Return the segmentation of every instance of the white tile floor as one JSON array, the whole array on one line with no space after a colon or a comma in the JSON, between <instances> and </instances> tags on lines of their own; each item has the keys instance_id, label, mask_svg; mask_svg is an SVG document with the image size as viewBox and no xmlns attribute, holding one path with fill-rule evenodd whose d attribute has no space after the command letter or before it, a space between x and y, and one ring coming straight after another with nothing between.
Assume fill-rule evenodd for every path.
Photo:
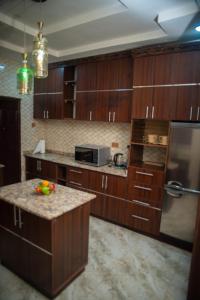
<instances>
[{"instance_id":1,"label":"white tile floor","mask_svg":"<svg viewBox=\"0 0 200 300\"><path fill-rule=\"evenodd\" d=\"M190 266L191 254L189 253L126 229L120 227L91 217L90 224L90 234L89 263L85 271L55 299L58 300L141 300L186 300L188 276ZM4 267L0 265L0 300L45 300L46 298L33 288Z\"/></svg>"}]
</instances>

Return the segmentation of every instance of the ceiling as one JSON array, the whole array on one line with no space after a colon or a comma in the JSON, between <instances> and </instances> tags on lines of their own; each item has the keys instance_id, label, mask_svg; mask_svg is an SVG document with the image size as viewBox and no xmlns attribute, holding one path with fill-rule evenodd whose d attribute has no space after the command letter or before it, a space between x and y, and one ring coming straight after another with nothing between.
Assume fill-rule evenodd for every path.
<instances>
[{"instance_id":1,"label":"ceiling","mask_svg":"<svg viewBox=\"0 0 200 300\"><path fill-rule=\"evenodd\" d=\"M0 0L0 46L19 53L23 53L24 27L25 23L27 48L31 51L33 37L37 32L37 21L42 19L45 22L44 33L48 40L51 61L57 61L80 57L129 49L145 45L182 39L190 40L195 39L200 39L200 34L193 36L193 20L195 20L195 24L200 23L199 13L199 0L70 0L48 0L43 3L37 3L31 0Z\"/></svg>"}]
</instances>

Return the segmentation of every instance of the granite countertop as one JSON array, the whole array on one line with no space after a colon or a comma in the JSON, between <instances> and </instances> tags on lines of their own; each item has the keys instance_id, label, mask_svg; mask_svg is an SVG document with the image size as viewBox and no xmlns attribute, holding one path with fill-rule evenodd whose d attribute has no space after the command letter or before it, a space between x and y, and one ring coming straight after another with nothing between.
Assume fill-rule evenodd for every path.
<instances>
[{"instance_id":1,"label":"granite countertop","mask_svg":"<svg viewBox=\"0 0 200 300\"><path fill-rule=\"evenodd\" d=\"M25 153L25 157L26 156L43 160L45 160L61 164L68 165L74 167L78 167L80 168L92 170L98 172L125 177L127 177L127 170L114 167L110 167L107 165L99 167L91 166L86 164L82 164L75 161L74 156L70 155L62 154L48 153L48 152L44 154L39 154Z\"/></svg>"},{"instance_id":2,"label":"granite countertop","mask_svg":"<svg viewBox=\"0 0 200 300\"><path fill-rule=\"evenodd\" d=\"M48 196L36 194L33 188L33 186L38 184L42 179L34 179L27 181L6 186L0 188L0 199L15 205L20 208L26 211L38 216L46 219L51 220L58 217L63 214L74 209L79 206L84 204L90 201L96 197L94 194L87 193L70 188L66 187L56 184L56 191Z\"/></svg>"}]
</instances>

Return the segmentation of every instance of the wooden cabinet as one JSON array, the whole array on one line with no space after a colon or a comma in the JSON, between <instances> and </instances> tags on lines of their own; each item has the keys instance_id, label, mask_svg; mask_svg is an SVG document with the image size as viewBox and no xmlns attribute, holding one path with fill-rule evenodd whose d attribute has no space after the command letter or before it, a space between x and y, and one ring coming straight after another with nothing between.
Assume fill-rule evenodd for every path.
<instances>
[{"instance_id":1,"label":"wooden cabinet","mask_svg":"<svg viewBox=\"0 0 200 300\"><path fill-rule=\"evenodd\" d=\"M26 157L26 173L27 179L38 178L47 179L52 181L56 181L56 164L48 161L37 159L29 157Z\"/></svg>"},{"instance_id":2,"label":"wooden cabinet","mask_svg":"<svg viewBox=\"0 0 200 300\"><path fill-rule=\"evenodd\" d=\"M70 186L76 188L87 188L88 186L88 173L86 169L72 167L68 166L67 169L67 182L68 186Z\"/></svg>"},{"instance_id":3,"label":"wooden cabinet","mask_svg":"<svg viewBox=\"0 0 200 300\"><path fill-rule=\"evenodd\" d=\"M76 119L81 120L95 121L116 122L130 122L131 118L131 111L132 91L125 91L117 92L113 91L111 92L89 92L77 93L76 104Z\"/></svg>"},{"instance_id":4,"label":"wooden cabinet","mask_svg":"<svg viewBox=\"0 0 200 300\"><path fill-rule=\"evenodd\" d=\"M96 90L97 70L97 66L96 62L86 62L88 63L84 63L77 65L77 91L81 91Z\"/></svg>"},{"instance_id":5,"label":"wooden cabinet","mask_svg":"<svg viewBox=\"0 0 200 300\"><path fill-rule=\"evenodd\" d=\"M36 216L6 202L0 200L0 255L1 263L19 275L24 279L31 283L48 297L53 298L81 272L83 271L88 260L88 243L89 221L90 204L87 203L52 220L46 220ZM19 213L17 216L17 223L15 224L13 215L14 207Z\"/></svg>"},{"instance_id":6,"label":"wooden cabinet","mask_svg":"<svg viewBox=\"0 0 200 300\"><path fill-rule=\"evenodd\" d=\"M153 56L144 56L142 57L138 57L134 58L133 69L133 86L142 86L153 85L154 83L154 73L153 66L154 68L155 57Z\"/></svg>"},{"instance_id":7,"label":"wooden cabinet","mask_svg":"<svg viewBox=\"0 0 200 300\"><path fill-rule=\"evenodd\" d=\"M54 69L50 69L49 72L48 77L44 79L35 79L34 84L34 118L45 119L63 119L64 93L64 68L56 68Z\"/></svg>"},{"instance_id":8,"label":"wooden cabinet","mask_svg":"<svg viewBox=\"0 0 200 300\"><path fill-rule=\"evenodd\" d=\"M133 94L132 117L134 119L142 119L163 120L171 120L175 119L176 103L177 91L175 87L148 87L146 88L139 88L134 90Z\"/></svg>"}]
</instances>

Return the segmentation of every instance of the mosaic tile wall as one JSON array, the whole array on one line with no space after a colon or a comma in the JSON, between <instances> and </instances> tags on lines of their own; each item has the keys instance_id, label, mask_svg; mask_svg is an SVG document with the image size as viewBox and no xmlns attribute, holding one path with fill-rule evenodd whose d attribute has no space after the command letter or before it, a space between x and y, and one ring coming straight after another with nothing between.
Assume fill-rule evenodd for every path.
<instances>
[{"instance_id":1,"label":"mosaic tile wall","mask_svg":"<svg viewBox=\"0 0 200 300\"><path fill-rule=\"evenodd\" d=\"M2 71L0 71L0 95L15 97L21 99L21 146L22 152L30 150L34 147L37 141L44 136L44 129L41 122L37 122L36 127L32 128L33 103L33 99L32 95L26 96L22 96L17 93L16 84L16 71L20 66L21 60L21 56L13 53L7 50L0 48L0 63L5 64L6 68ZM24 158L22 154L22 178L24 178Z\"/></svg>"},{"instance_id":2,"label":"mosaic tile wall","mask_svg":"<svg viewBox=\"0 0 200 300\"><path fill-rule=\"evenodd\" d=\"M46 144L46 148L52 150L57 151L61 151L73 153L75 145L88 143L105 145L111 147L112 142L115 142L119 144L119 148L111 148L111 153L122 152L127 155L127 146L130 141L130 124L114 124L102 122L97 122L77 121L68 119L64 121L58 121L52 120L44 121L45 134Z\"/></svg>"}]
</instances>

